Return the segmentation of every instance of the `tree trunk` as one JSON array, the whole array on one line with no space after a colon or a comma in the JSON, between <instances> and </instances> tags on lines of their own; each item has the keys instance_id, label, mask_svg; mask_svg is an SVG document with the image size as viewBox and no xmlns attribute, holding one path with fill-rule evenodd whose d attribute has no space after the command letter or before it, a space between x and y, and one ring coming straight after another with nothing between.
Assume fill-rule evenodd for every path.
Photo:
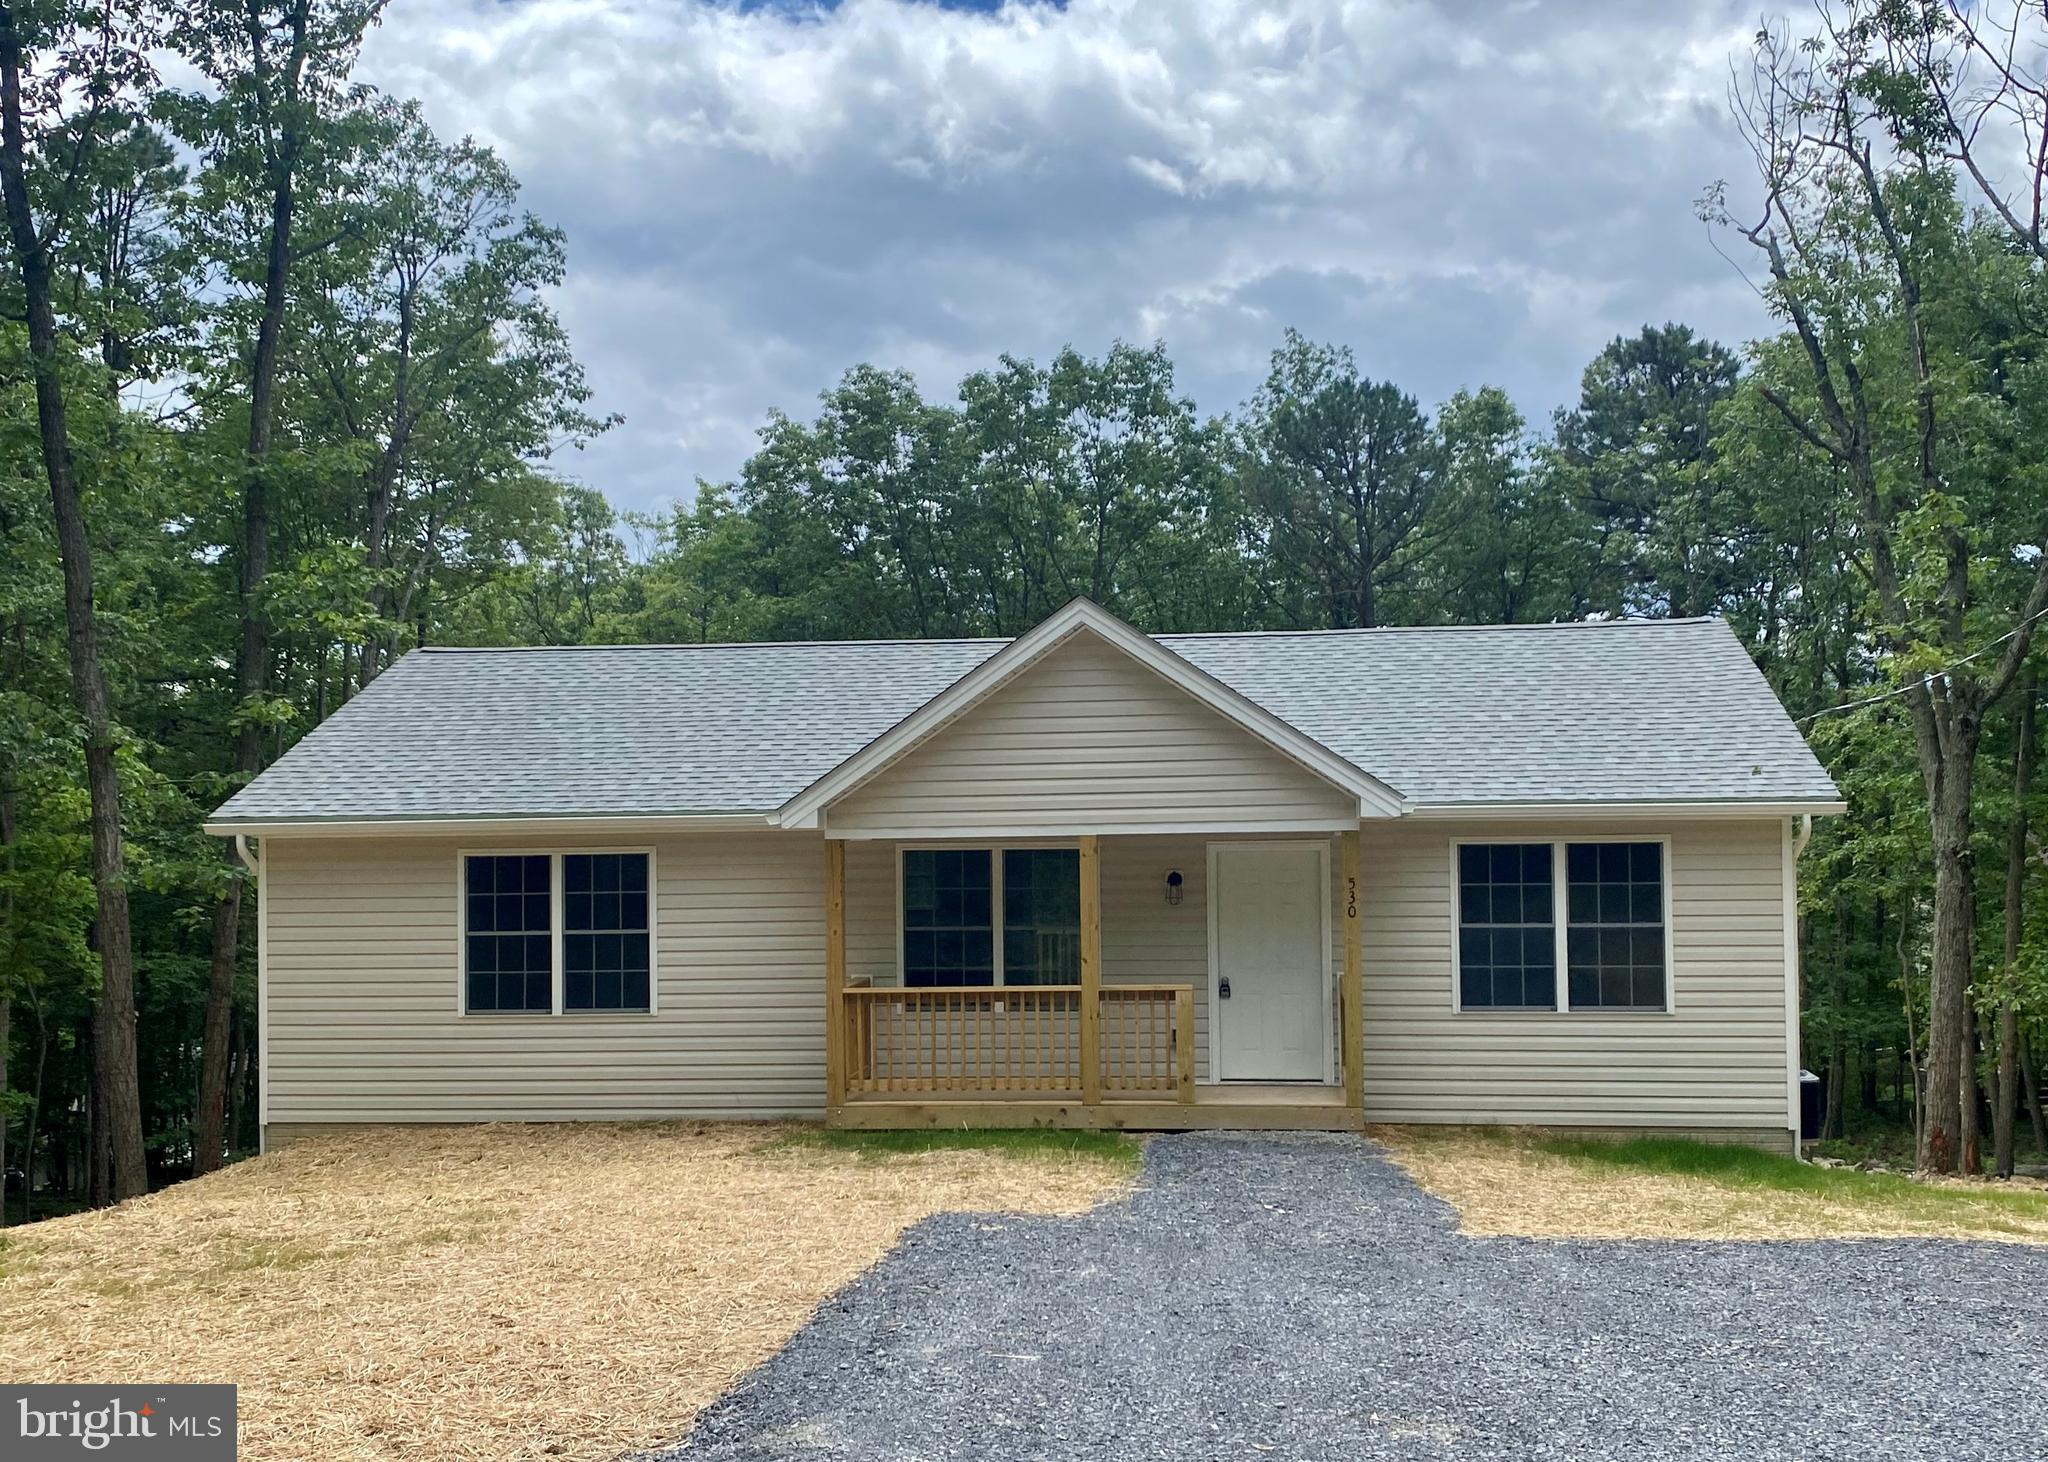
<instances>
[{"instance_id":1,"label":"tree trunk","mask_svg":"<svg viewBox=\"0 0 2048 1462\"><path fill-rule=\"evenodd\" d=\"M248 1052L246 1036L242 1021L236 1020L231 1027L227 1115L227 1144L230 1152L242 1147L244 1123L244 1102L247 1085Z\"/></svg>"},{"instance_id":2,"label":"tree trunk","mask_svg":"<svg viewBox=\"0 0 2048 1462\"><path fill-rule=\"evenodd\" d=\"M24 1182L22 1202L22 1220L24 1224L32 1221L32 1192L35 1174L35 1154L48 1048L48 1034L39 1000L31 999L30 1008L36 1024L36 1055L25 1125L22 1159Z\"/></svg>"},{"instance_id":3,"label":"tree trunk","mask_svg":"<svg viewBox=\"0 0 2048 1462\"><path fill-rule=\"evenodd\" d=\"M1974 1080L1964 1081L1971 1043L1968 996L1974 955L1975 911L1974 860L1970 844L1970 792L1975 750L1975 734L1967 734L1968 746L1945 749L1933 784L1930 811L1935 867L1935 889L1930 964L1930 1003L1922 1132L1917 1155L1918 1167L1935 1173L1954 1173L1963 1162L1975 1129ZM1961 728L1950 734L1956 743L1967 739Z\"/></svg>"},{"instance_id":4,"label":"tree trunk","mask_svg":"<svg viewBox=\"0 0 2048 1462\"><path fill-rule=\"evenodd\" d=\"M1902 1056L1911 1080L1911 1111L1916 1152L1924 1140L1926 1095L1915 1014L1915 1000L1910 957L1908 951L1909 927L1902 910L1895 948L1900 977L1907 1042Z\"/></svg>"},{"instance_id":5,"label":"tree trunk","mask_svg":"<svg viewBox=\"0 0 2048 1462\"><path fill-rule=\"evenodd\" d=\"M6 1225L5 1183L7 1144L6 1096L9 1089L9 1059L11 1051L11 992L0 973L0 1228ZM10 875L13 871L12 852L16 837L15 816L15 791L11 784L0 784L0 863ZM0 929L11 926L14 908L11 881L9 890L0 905Z\"/></svg>"},{"instance_id":6,"label":"tree trunk","mask_svg":"<svg viewBox=\"0 0 2048 1462\"><path fill-rule=\"evenodd\" d=\"M194 1177L216 1171L222 1164L227 1143L224 1132L229 1038L233 1014L233 996L240 951L241 868L231 845L227 856L237 865L231 872L227 891L215 905L193 1141L192 1168Z\"/></svg>"},{"instance_id":7,"label":"tree trunk","mask_svg":"<svg viewBox=\"0 0 2048 1462\"><path fill-rule=\"evenodd\" d=\"M2034 727L2034 678L2030 669L2019 682L2020 699L2014 763L2013 800L2004 896L2004 985L1997 1015L1997 1074L1993 1116L1994 1170L1999 1177L2012 1177L2015 1161L2015 1130L2018 1102L2020 1041L2017 1008L2011 986L2020 951L2024 920L2023 902L2028 830L2027 802L2031 792L2032 746Z\"/></svg>"},{"instance_id":8,"label":"tree trunk","mask_svg":"<svg viewBox=\"0 0 2048 1462\"><path fill-rule=\"evenodd\" d=\"M365 545L365 565L374 578L369 591L372 611L379 622L365 637L359 649L357 682L365 688L381 670L380 651L386 640L380 624L389 607L390 596L381 579L385 566L385 552L397 465L393 454L387 452L372 475Z\"/></svg>"},{"instance_id":9,"label":"tree trunk","mask_svg":"<svg viewBox=\"0 0 2048 1462\"><path fill-rule=\"evenodd\" d=\"M1845 1135L1844 1099L1846 1064L1846 1048L1838 1043L1832 1053L1826 1080L1826 1109L1821 1136L1839 1139Z\"/></svg>"},{"instance_id":10,"label":"tree trunk","mask_svg":"<svg viewBox=\"0 0 2048 1462\"><path fill-rule=\"evenodd\" d=\"M244 483L239 615L238 691L244 718L237 734L235 770L244 782L263 769L263 722L248 713L268 696L271 682L271 639L267 605L263 602L270 550L269 455L273 437L279 342L287 302L299 137L288 124L277 139L270 167L271 207L265 259L265 287L252 364ZM198 1109L201 1126L195 1142L195 1176L218 1168L222 1155L228 1035L236 965L239 958L243 870L230 847L231 880L214 913ZM294 13L294 59L284 79L288 95L296 98L300 46L307 23L307 6L302 3Z\"/></svg>"},{"instance_id":11,"label":"tree trunk","mask_svg":"<svg viewBox=\"0 0 2048 1462\"><path fill-rule=\"evenodd\" d=\"M22 107L23 44L12 5L0 4L0 184L15 269L23 287L41 450L55 517L62 572L72 690L84 735L101 980L94 1021L96 1089L101 1097L106 1174L103 1196L115 1202L144 1193L147 1181L141 1122L132 953L114 726L98 645L91 550L69 445L52 290L52 263L36 225L30 201Z\"/></svg>"},{"instance_id":12,"label":"tree trunk","mask_svg":"<svg viewBox=\"0 0 2048 1462\"><path fill-rule=\"evenodd\" d=\"M409 441L412 407L410 398L411 352L415 321L415 281L408 276L399 289L397 334L392 395L392 418L389 439L370 475L365 562L372 575L370 598L373 611L380 622L388 610L391 597L382 581L391 513ZM366 636L360 651L359 685L366 687L381 670L380 654L388 641L379 624Z\"/></svg>"},{"instance_id":13,"label":"tree trunk","mask_svg":"<svg viewBox=\"0 0 2048 1462\"><path fill-rule=\"evenodd\" d=\"M11 1001L4 990L0 990L0 1098L4 1098L8 1088L8 1059L11 1046ZM7 1144L7 1127L4 1105L0 1105L0 1228L6 1225L5 1183Z\"/></svg>"},{"instance_id":14,"label":"tree trunk","mask_svg":"<svg viewBox=\"0 0 2048 1462\"><path fill-rule=\"evenodd\" d=\"M2032 1125L2037 1153L2048 1158L2048 1117L2044 1117L2040 1088L2030 1044L2022 1039L2019 1051L2019 1065Z\"/></svg>"}]
</instances>

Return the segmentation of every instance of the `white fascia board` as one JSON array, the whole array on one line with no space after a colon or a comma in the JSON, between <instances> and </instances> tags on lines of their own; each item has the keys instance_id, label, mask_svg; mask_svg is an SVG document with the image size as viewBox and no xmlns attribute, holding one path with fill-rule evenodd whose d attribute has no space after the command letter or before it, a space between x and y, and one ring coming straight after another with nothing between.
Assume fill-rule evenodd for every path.
<instances>
[{"instance_id":1,"label":"white fascia board","mask_svg":"<svg viewBox=\"0 0 2048 1462\"><path fill-rule=\"evenodd\" d=\"M721 831L771 828L775 825L769 813L740 814L685 814L634 816L609 815L525 817L456 816L389 819L287 819L204 823L202 831L215 836L363 837L544 835L553 834L609 834L661 831Z\"/></svg>"},{"instance_id":2,"label":"white fascia board","mask_svg":"<svg viewBox=\"0 0 2048 1462\"><path fill-rule=\"evenodd\" d=\"M1361 819L1399 816L1405 804L1396 791L1091 601L1079 597L986 660L791 799L779 811L780 826L796 828L818 828L825 808L875 775L1078 632L1090 632L1318 776L1357 797Z\"/></svg>"},{"instance_id":3,"label":"white fascia board","mask_svg":"<svg viewBox=\"0 0 2048 1462\"><path fill-rule=\"evenodd\" d=\"M1846 802L1722 800L1615 802L1573 800L1551 802L1412 804L1405 816L1424 820L1603 819L1626 820L1667 820L1675 818L1774 819L1788 816L1841 814L1847 810Z\"/></svg>"},{"instance_id":4,"label":"white fascia board","mask_svg":"<svg viewBox=\"0 0 2048 1462\"><path fill-rule=\"evenodd\" d=\"M993 824L968 828L880 827L845 830L826 827L824 837L845 842L892 841L977 848L995 843L1026 844L1034 842L1069 843L1080 836L1198 836L1208 838L1256 837L1274 834L1326 836L1358 830L1359 821L1315 818L1244 823L1193 820L1184 822L1029 825Z\"/></svg>"}]
</instances>

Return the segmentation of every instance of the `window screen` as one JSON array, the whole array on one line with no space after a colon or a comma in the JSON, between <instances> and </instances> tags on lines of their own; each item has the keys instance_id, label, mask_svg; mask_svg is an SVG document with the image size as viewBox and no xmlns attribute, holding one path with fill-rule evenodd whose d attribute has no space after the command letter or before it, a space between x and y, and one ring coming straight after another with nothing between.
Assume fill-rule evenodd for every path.
<instances>
[{"instance_id":1,"label":"window screen","mask_svg":"<svg viewBox=\"0 0 2048 1462\"><path fill-rule=\"evenodd\" d=\"M650 1008L650 960L648 858L644 853L567 854L562 858L564 942L564 1010L647 1012Z\"/></svg>"},{"instance_id":2,"label":"window screen","mask_svg":"<svg viewBox=\"0 0 2048 1462\"><path fill-rule=\"evenodd\" d=\"M552 949L550 907L550 860L547 856L468 856L465 869L466 900L465 973L466 1008L473 1012L552 1011Z\"/></svg>"},{"instance_id":3,"label":"window screen","mask_svg":"<svg viewBox=\"0 0 2048 1462\"><path fill-rule=\"evenodd\" d=\"M1079 852L1073 849L1013 849L1003 852L1003 984L1008 985L1066 985L1080 983Z\"/></svg>"},{"instance_id":4,"label":"window screen","mask_svg":"<svg viewBox=\"0 0 2048 1462\"><path fill-rule=\"evenodd\" d=\"M994 911L992 889L992 853L986 849L961 850L906 850L903 855L904 984L910 987L993 985L994 979Z\"/></svg>"},{"instance_id":5,"label":"window screen","mask_svg":"<svg viewBox=\"0 0 2048 1462\"><path fill-rule=\"evenodd\" d=\"M1666 1007L1663 847L1655 842L1570 844L1567 850L1567 950L1569 1002L1572 1008L1662 1009Z\"/></svg>"},{"instance_id":6,"label":"window screen","mask_svg":"<svg viewBox=\"0 0 2048 1462\"><path fill-rule=\"evenodd\" d=\"M1555 1008L1557 992L1552 844L1465 844L1458 849L1460 1003L1463 1008Z\"/></svg>"}]
</instances>

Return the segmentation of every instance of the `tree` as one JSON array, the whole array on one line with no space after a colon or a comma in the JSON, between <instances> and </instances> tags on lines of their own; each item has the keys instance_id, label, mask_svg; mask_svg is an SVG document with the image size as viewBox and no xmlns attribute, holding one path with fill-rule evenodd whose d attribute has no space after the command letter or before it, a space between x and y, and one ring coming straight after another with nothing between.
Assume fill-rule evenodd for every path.
<instances>
[{"instance_id":1,"label":"tree","mask_svg":"<svg viewBox=\"0 0 2048 1462\"><path fill-rule=\"evenodd\" d=\"M1176 389L1172 364L1163 348L1116 343L1099 359L1065 348L1046 366L1007 356L996 370L970 374L961 385L964 466L973 482L956 515L973 612L995 633L1019 633L1078 594L1156 629L1179 629L1203 622L1243 596L1229 568L1240 526L1220 470L1220 435Z\"/></svg>"},{"instance_id":2,"label":"tree","mask_svg":"<svg viewBox=\"0 0 2048 1462\"><path fill-rule=\"evenodd\" d=\"M325 210L343 241L311 263L299 325L286 345L285 366L303 400L303 431L349 450L360 502L342 504L336 516L362 538L367 595L354 665L356 685L367 685L394 654L420 587L421 556L404 563L406 544L420 541L411 514L449 472L511 474L548 455L563 436L579 444L608 425L580 412L589 390L541 293L564 278L562 233L517 210L518 184L495 153L469 139L445 144L427 127L416 104L379 99L368 106L358 188Z\"/></svg>"},{"instance_id":3,"label":"tree","mask_svg":"<svg viewBox=\"0 0 2048 1462\"><path fill-rule=\"evenodd\" d=\"M1734 392L1740 364L1732 352L1676 323L1615 339L1584 369L1579 406L1558 415L1555 434L1556 455L1597 530L1599 555L1618 608L1683 617L1718 610L1731 573L1729 540L1742 532L1750 507L1731 490L1739 484L1712 473L1714 410Z\"/></svg>"},{"instance_id":4,"label":"tree","mask_svg":"<svg viewBox=\"0 0 2048 1462\"><path fill-rule=\"evenodd\" d=\"M277 712L269 703L272 674L272 629L265 582L270 570L275 467L271 459L276 424L280 353L295 263L334 240L300 243L294 233L310 177L317 178L347 152L333 114L353 103L346 84L360 38L381 12L382 0L207 0L181 16L170 39L215 89L181 98L174 114L187 141L209 154L200 199L210 215L231 221L247 216L241 205L254 204L256 248L247 254L217 238L217 249L253 287L255 310L232 309L225 317L230 332L248 328L242 386L246 402L246 428L240 469L242 520L239 548L238 723L234 769L246 781L264 764L264 737ZM241 944L242 877L233 867L214 912L211 971L194 1151L197 1171L209 1171L221 1162L232 993Z\"/></svg>"},{"instance_id":5,"label":"tree","mask_svg":"<svg viewBox=\"0 0 2048 1462\"><path fill-rule=\"evenodd\" d=\"M1273 356L1267 383L1247 406L1241 439L1255 551L1287 576L1271 588L1283 620L1332 628L1373 627L1385 622L1384 594L1406 567L1404 556L1429 513L1442 479L1439 444L1414 399L1390 384L1361 377L1349 348L1315 345L1293 330Z\"/></svg>"},{"instance_id":6,"label":"tree","mask_svg":"<svg viewBox=\"0 0 2048 1462\"><path fill-rule=\"evenodd\" d=\"M43 471L50 491L62 570L72 696L82 727L91 813L93 872L101 982L93 1013L96 1138L93 1171L95 1194L117 1203L147 1189L136 1051L134 971L117 762L118 736L101 657L94 593L93 553L68 420L67 343L60 338L55 302L55 250L83 203L87 161L120 115L118 102L148 79L147 40L136 17L111 8L85 12L63 5L0 4L0 195L4 195L10 264L25 313Z\"/></svg>"},{"instance_id":7,"label":"tree","mask_svg":"<svg viewBox=\"0 0 2048 1462\"><path fill-rule=\"evenodd\" d=\"M1769 299L1799 342L1791 367L1756 384L1798 441L1839 467L1856 508L1860 561L1875 594L1875 621L1912 724L1928 805L1935 866L1926 1114L1919 1163L1941 1173L1967 1165L1976 1132L1970 1002L1977 911L1971 798L1986 713L2013 685L2048 601L2048 518L2011 467L2038 412L2032 340L2000 340L1999 300L2039 298L2041 256L2018 256L2007 233L1970 217L1941 158L1948 125L1929 99L1935 79L1901 63L1924 48L1929 13L1908 5L1861 7L1805 49L1764 31L1738 113L1758 161L1762 197L1755 217L1737 226L1769 269ZM1706 200L1710 217L1729 219L1718 193Z\"/></svg>"},{"instance_id":8,"label":"tree","mask_svg":"<svg viewBox=\"0 0 2048 1462\"><path fill-rule=\"evenodd\" d=\"M1570 475L1559 468L1554 451L1531 449L1524 420L1503 391L1488 386L1475 393L1459 392L1439 409L1436 428L1442 445L1443 480L1426 529L1431 546L1415 567L1412 595L1420 617L1446 623L1518 623L1577 618L1585 613L1594 588L1588 570L1600 557L1593 525L1571 493Z\"/></svg>"}]
</instances>

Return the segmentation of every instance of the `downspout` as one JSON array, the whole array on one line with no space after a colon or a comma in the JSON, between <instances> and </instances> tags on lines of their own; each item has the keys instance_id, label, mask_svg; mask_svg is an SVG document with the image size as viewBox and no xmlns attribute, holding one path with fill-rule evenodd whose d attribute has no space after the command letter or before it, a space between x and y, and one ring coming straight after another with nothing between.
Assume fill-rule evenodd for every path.
<instances>
[{"instance_id":1,"label":"downspout","mask_svg":"<svg viewBox=\"0 0 2048 1462\"><path fill-rule=\"evenodd\" d=\"M1783 902L1786 999L1787 1085L1788 1113L1794 1157L1803 1160L1800 1043L1801 1032L1799 933L1797 905L1797 863L1812 837L1813 819L1810 813L1786 819L1784 837Z\"/></svg>"}]
</instances>

